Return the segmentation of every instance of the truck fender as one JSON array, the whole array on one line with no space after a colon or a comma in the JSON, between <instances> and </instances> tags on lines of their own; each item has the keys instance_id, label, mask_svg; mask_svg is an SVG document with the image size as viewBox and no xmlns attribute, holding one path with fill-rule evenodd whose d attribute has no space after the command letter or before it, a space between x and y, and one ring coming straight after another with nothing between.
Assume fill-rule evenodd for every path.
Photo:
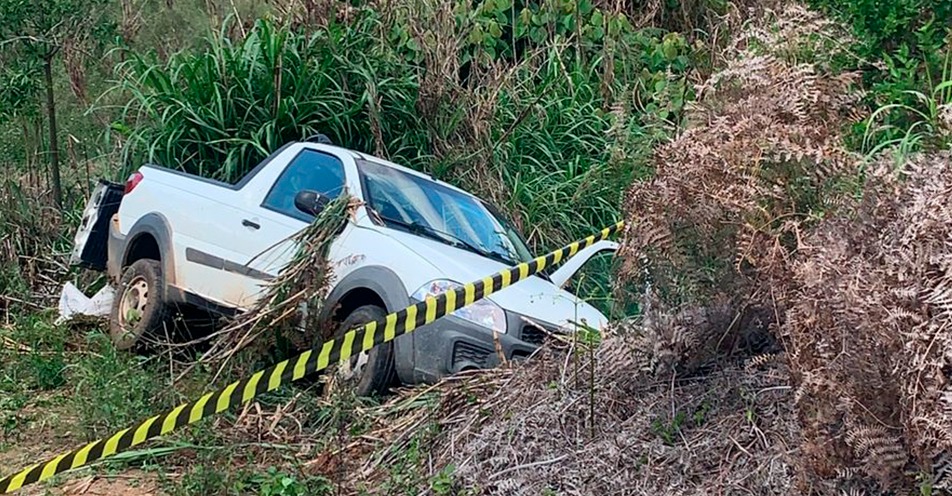
<instances>
[{"instance_id":1,"label":"truck fender","mask_svg":"<svg viewBox=\"0 0 952 496\"><path fill-rule=\"evenodd\" d=\"M325 300L327 304L322 311L321 320L325 321L330 318L346 295L356 290L369 290L376 294L384 304L388 313L398 311L410 305L410 299L405 286L401 279L391 269L381 266L367 266L356 269L340 280L330 292ZM412 382L414 365L413 360L413 334L396 337L394 341L394 356L395 366L398 376L403 383Z\"/></svg>"},{"instance_id":2,"label":"truck fender","mask_svg":"<svg viewBox=\"0 0 952 496\"><path fill-rule=\"evenodd\" d=\"M144 235L150 235L157 243L166 286L164 289L166 301L184 301L184 293L175 286L176 276L174 260L174 251L171 232L167 218L160 213L152 212L141 217L133 226L125 237L124 245L121 251L122 255L119 265L120 272L131 262L130 258L132 248L136 245L136 241Z\"/></svg>"}]
</instances>

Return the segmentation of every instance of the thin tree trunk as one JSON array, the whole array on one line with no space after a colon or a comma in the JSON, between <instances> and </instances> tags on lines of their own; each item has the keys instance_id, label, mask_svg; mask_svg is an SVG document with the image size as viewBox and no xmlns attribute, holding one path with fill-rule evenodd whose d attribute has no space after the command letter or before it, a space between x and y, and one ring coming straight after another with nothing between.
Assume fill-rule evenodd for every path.
<instances>
[{"instance_id":1,"label":"thin tree trunk","mask_svg":"<svg viewBox=\"0 0 952 496\"><path fill-rule=\"evenodd\" d=\"M35 171L34 170L33 158L31 155L31 143L29 127L29 117L21 117L20 123L23 136L23 141L24 157L26 162L28 177L28 184L33 185Z\"/></svg>"},{"instance_id":2,"label":"thin tree trunk","mask_svg":"<svg viewBox=\"0 0 952 496\"><path fill-rule=\"evenodd\" d=\"M55 106L52 75L52 65L54 53L50 53L45 59L44 72L46 87L47 104L49 127L49 141L51 161L51 171L53 195L57 207L62 207L63 200L62 196L58 144L57 130L55 114Z\"/></svg>"},{"instance_id":3,"label":"thin tree trunk","mask_svg":"<svg viewBox=\"0 0 952 496\"><path fill-rule=\"evenodd\" d=\"M42 179L44 176L43 172L45 168L41 166L41 158L40 160L43 139L42 138L42 115L38 113L31 118L32 130L31 138L32 142L31 160L33 165L34 181L33 186L39 191L42 187Z\"/></svg>"}]
</instances>

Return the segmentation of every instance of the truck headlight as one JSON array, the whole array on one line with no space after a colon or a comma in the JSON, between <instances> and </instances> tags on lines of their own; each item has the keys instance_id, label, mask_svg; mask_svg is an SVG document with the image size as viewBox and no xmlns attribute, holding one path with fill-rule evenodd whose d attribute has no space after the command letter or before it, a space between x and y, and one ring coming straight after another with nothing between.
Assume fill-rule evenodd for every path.
<instances>
[{"instance_id":1,"label":"truck headlight","mask_svg":"<svg viewBox=\"0 0 952 496\"><path fill-rule=\"evenodd\" d=\"M484 298L473 303L450 314L479 325L503 333L507 333L507 324L505 314L502 308L492 301ZM411 297L422 302L427 297L434 297L447 291L462 288L462 284L449 280L435 280L421 286Z\"/></svg>"}]
</instances>

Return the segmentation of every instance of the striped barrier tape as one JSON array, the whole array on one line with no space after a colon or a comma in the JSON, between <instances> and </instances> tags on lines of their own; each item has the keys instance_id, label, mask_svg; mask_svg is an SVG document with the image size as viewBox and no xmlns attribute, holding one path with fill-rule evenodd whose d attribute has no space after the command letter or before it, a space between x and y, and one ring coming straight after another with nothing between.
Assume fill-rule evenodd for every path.
<instances>
[{"instance_id":1,"label":"striped barrier tape","mask_svg":"<svg viewBox=\"0 0 952 496\"><path fill-rule=\"evenodd\" d=\"M23 487L84 466L173 431L179 428L248 402L257 396L326 368L331 364L347 361L355 353L366 352L378 345L394 339L540 272L600 240L604 240L621 229L622 221L593 235L550 253L455 289L440 294L349 331L339 339L327 341L321 346L279 363L203 396L195 401L183 404L165 413L148 418L107 438L92 442L78 449L52 458L0 479L0 494L10 493Z\"/></svg>"}]
</instances>

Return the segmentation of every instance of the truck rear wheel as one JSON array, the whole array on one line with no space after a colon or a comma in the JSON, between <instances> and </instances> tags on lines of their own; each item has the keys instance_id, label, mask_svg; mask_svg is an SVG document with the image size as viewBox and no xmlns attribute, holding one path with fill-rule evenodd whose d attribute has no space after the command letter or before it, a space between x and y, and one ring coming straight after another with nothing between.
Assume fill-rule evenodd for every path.
<instances>
[{"instance_id":1,"label":"truck rear wheel","mask_svg":"<svg viewBox=\"0 0 952 496\"><path fill-rule=\"evenodd\" d=\"M362 396L383 395L397 381L394 360L393 341L381 344L368 351L355 354L347 363L336 366L332 372L334 385L354 388L357 395ZM380 319L388 315L384 309L375 305L365 305L353 310L340 325L335 334L335 338L340 338L349 330L372 321Z\"/></svg>"},{"instance_id":2,"label":"truck rear wheel","mask_svg":"<svg viewBox=\"0 0 952 496\"><path fill-rule=\"evenodd\" d=\"M159 336L170 323L170 307L164 298L164 278L159 261L148 259L141 259L134 262L123 271L116 297L113 303L110 322L110 336L117 349L125 350L143 346L143 338Z\"/></svg>"}]
</instances>

